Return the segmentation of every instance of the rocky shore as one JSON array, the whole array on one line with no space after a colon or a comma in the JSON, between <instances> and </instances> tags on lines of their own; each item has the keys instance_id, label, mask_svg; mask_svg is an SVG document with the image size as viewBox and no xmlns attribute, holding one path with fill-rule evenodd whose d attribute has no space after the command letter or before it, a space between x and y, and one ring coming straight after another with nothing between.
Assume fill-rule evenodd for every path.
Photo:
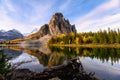
<instances>
[{"instance_id":1,"label":"rocky shore","mask_svg":"<svg viewBox=\"0 0 120 80\"><path fill-rule=\"evenodd\" d=\"M93 76L95 75L91 73L87 74L84 70L80 61L78 63L77 59L72 59L74 60L70 60L67 64L65 64L58 66L50 68L45 69L42 73L39 73L33 72L27 69L17 69L12 71L7 74L5 80L73 80L73 79L77 80L81 79L79 80L99 80Z\"/></svg>"}]
</instances>

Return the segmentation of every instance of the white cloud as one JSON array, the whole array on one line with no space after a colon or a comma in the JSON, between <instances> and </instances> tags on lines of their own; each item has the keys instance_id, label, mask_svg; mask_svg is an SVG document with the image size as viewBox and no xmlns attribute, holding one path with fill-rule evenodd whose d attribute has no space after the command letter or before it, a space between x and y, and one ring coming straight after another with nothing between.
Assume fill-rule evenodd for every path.
<instances>
[{"instance_id":1,"label":"white cloud","mask_svg":"<svg viewBox=\"0 0 120 80\"><path fill-rule=\"evenodd\" d=\"M114 25L114 28L118 28L119 27L115 27L114 24L114 22L116 26L116 23L118 26L119 22L117 23L115 22L119 21L120 21L120 0L109 0L105 3L104 3L96 8L86 15L82 17L77 19L74 23L76 24L78 32L79 31L95 31L101 29L99 28L106 29L108 27L112 27L112 29ZM114 13L115 11L115 15Z\"/></svg>"},{"instance_id":2,"label":"white cloud","mask_svg":"<svg viewBox=\"0 0 120 80\"><path fill-rule=\"evenodd\" d=\"M8 30L12 29L16 29L21 32L24 33L29 33L35 28L41 28L39 27L43 24L40 22L44 21L44 18L45 20L47 15L48 17L49 11L49 10L51 7L53 3L52 2L48 4L49 3L43 4L41 3L36 5L36 4L29 3L24 1L24 3L29 5L34 9L32 10L31 11L31 12L34 11L32 15L31 16L27 15L30 13L28 12L27 14L23 14L25 18L26 17L28 19L28 23L29 23L31 24L23 23L22 23L18 20L13 19L8 15L9 11L14 12L16 12L14 13L20 16L20 14L16 11L18 11L17 8L14 7L17 7L11 4L13 3L8 0L5 0L4 3L5 3L3 7L3 5L0 5L0 29ZM34 23L39 20L42 20L37 24L38 23ZM19 7L20 9L20 6L16 6ZM7 11L6 9L7 7Z\"/></svg>"},{"instance_id":3,"label":"white cloud","mask_svg":"<svg viewBox=\"0 0 120 80\"><path fill-rule=\"evenodd\" d=\"M33 14L30 16L29 17L30 24L31 23L33 23L39 20L41 21L39 22L42 22L47 18L50 13L50 9L51 9L54 3L53 1L49 1L47 2L42 2L38 4L39 3L30 3L26 2L26 4L29 4L32 8L31 13L33 10ZM49 6L48 4L49 2ZM27 15L26 14L26 16L27 16Z\"/></svg>"},{"instance_id":4,"label":"white cloud","mask_svg":"<svg viewBox=\"0 0 120 80\"><path fill-rule=\"evenodd\" d=\"M16 11L15 7L11 4L10 0L4 0L4 2L8 10L12 12L16 12Z\"/></svg>"},{"instance_id":5,"label":"white cloud","mask_svg":"<svg viewBox=\"0 0 120 80\"><path fill-rule=\"evenodd\" d=\"M11 19L11 18L8 17L10 16L7 16L5 11L1 10L3 11L0 10L0 17L1 15L0 20L0 29L8 30L12 29L16 29L21 32L24 33L28 33L34 29L34 27L39 27L37 26L33 25L35 26L31 25L25 25L20 23L16 21Z\"/></svg>"},{"instance_id":6,"label":"white cloud","mask_svg":"<svg viewBox=\"0 0 120 80\"><path fill-rule=\"evenodd\" d=\"M1 6L0 4L0 29L4 29L7 30L13 29L13 28L18 30L22 32L23 33L27 33L31 32L34 28L38 28L45 23L42 22L49 23L45 20L47 20L50 15L51 17L52 12L53 12L56 10L51 8L58 8L58 11L62 11L63 12L69 8L69 6L72 2L69 0L68 0L63 4L60 6L56 6L55 0L47 2L46 1L44 2L38 3L28 2L28 0L23 0L23 2L21 3L29 5L30 8L32 8L30 14L29 11L31 10L29 10L25 12L25 9L22 9L24 8L18 5L14 5L16 4L14 3L9 0L5 0L4 3L4 7L3 5ZM99 6L95 9L86 15L82 17L77 19L74 23L76 24L78 32L79 31L87 31L91 30L94 31L100 28L104 29L105 28L109 26L109 25L113 28L115 28L116 24L118 27L120 19L120 14L119 15L118 11L120 12L120 0L108 0L107 2ZM9 12L10 11L11 12L15 13L18 16L13 16L17 18L18 17L24 16L26 20L21 22L12 18L11 19L9 15L8 17ZM25 21L26 21L29 21L26 23ZM20 10L21 10L23 11L19 11ZM7 8L7 10L5 9ZM22 13L23 12L23 15Z\"/></svg>"},{"instance_id":7,"label":"white cloud","mask_svg":"<svg viewBox=\"0 0 120 80\"><path fill-rule=\"evenodd\" d=\"M120 28L120 21L119 23L120 19L120 13L118 14L116 14L111 16L107 16L101 19L93 20L86 20L84 23L83 21L81 25L81 22L80 25L78 24L77 26L80 26L76 28L79 28L76 30L83 31L98 31L100 29L107 29L109 27L112 29L116 28Z\"/></svg>"},{"instance_id":8,"label":"white cloud","mask_svg":"<svg viewBox=\"0 0 120 80\"><path fill-rule=\"evenodd\" d=\"M63 3L65 4L63 4L59 7L59 11L67 10L65 9L68 8L70 3L71 3L71 0L65 0L67 1Z\"/></svg>"}]
</instances>

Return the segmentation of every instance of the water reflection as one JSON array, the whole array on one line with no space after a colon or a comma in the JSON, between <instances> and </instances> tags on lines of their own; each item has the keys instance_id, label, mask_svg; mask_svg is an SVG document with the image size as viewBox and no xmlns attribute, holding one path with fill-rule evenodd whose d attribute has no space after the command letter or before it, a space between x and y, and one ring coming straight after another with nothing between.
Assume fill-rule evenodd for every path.
<instances>
[{"instance_id":1,"label":"water reflection","mask_svg":"<svg viewBox=\"0 0 120 80\"><path fill-rule=\"evenodd\" d=\"M9 57L15 58L21 55L23 51L20 47L16 46L5 46L1 47L4 49L4 54L8 56Z\"/></svg>"},{"instance_id":2,"label":"water reflection","mask_svg":"<svg viewBox=\"0 0 120 80\"><path fill-rule=\"evenodd\" d=\"M64 63L62 62L64 62L66 58L64 54L65 53L57 53L55 52L54 54L54 52L50 54L45 54L42 52L38 50L34 50L30 49L28 50L24 50L25 52L34 56L37 57L37 58L41 64L43 64L45 66L51 67L52 66L56 66L62 64Z\"/></svg>"},{"instance_id":3,"label":"water reflection","mask_svg":"<svg viewBox=\"0 0 120 80\"><path fill-rule=\"evenodd\" d=\"M36 49L35 47L33 48L34 47L30 48L31 47L27 48L29 47L25 48L26 47L22 48L18 46L4 46L5 54L6 54L14 58L20 55L24 52L36 57L39 60L40 64L44 64L42 65L50 67L52 66L56 66L62 64L63 64L64 61L68 59L72 59L78 56L81 57L88 57L92 59L97 58L95 59L99 59L103 62L109 62L107 61L111 62L112 66L115 63L119 62L120 56L120 48L83 48L79 47L81 48L77 47L49 47L50 50L49 53L45 53L41 51L38 47Z\"/></svg>"},{"instance_id":4,"label":"water reflection","mask_svg":"<svg viewBox=\"0 0 120 80\"><path fill-rule=\"evenodd\" d=\"M67 60L77 58L75 57L80 57L81 63L82 61L83 67L87 70L85 71L95 72L97 77L99 76L100 78L103 77L102 79L107 79L106 75L107 76L110 76L109 79L114 80L119 80L120 73L119 70L120 72L119 66L120 68L120 48L91 48L75 47L49 47L50 51L47 49L45 49L41 51L42 47L40 50L39 47L25 47L11 46L7 46L3 48L8 48L14 50L12 51L16 50L19 52L13 52L14 54L18 56L19 57L14 58L13 61L16 62L14 61L18 60L18 63L22 58L24 62L24 60L26 60L31 57L32 57L31 60L32 61L29 65L28 63L22 66L24 69L26 65L30 69L36 66L32 66L35 65L37 62L36 70L39 72L42 67L43 70L46 66L47 67L57 66L67 62ZM25 55L22 54L27 54L26 57L26 58L27 59L23 58ZM20 58L19 60L20 55L22 57ZM105 75L100 75L103 74ZM17 55L18 53L19 55ZM112 64L112 68L111 66ZM40 69L37 69L38 68Z\"/></svg>"},{"instance_id":5,"label":"water reflection","mask_svg":"<svg viewBox=\"0 0 120 80\"><path fill-rule=\"evenodd\" d=\"M79 56L84 57L90 57L91 59L95 58L99 59L103 62L104 62L108 61L106 62L110 61L112 65L117 62L119 62L120 56L120 48L82 48L76 47L78 48L68 47L50 47L50 48L53 54L54 53L56 52L63 53L68 57L72 58L73 57Z\"/></svg>"},{"instance_id":6,"label":"water reflection","mask_svg":"<svg viewBox=\"0 0 120 80\"><path fill-rule=\"evenodd\" d=\"M120 48L85 48L79 47L81 48L77 47L78 48L74 47L75 48L71 47L50 47L50 48L53 54L54 53L64 53L65 56L63 57L69 58L73 58L77 56L79 56L83 66L85 70L85 71L89 72L93 72L97 73L94 75L101 80L120 80L120 76L119 78L120 74Z\"/></svg>"}]
</instances>

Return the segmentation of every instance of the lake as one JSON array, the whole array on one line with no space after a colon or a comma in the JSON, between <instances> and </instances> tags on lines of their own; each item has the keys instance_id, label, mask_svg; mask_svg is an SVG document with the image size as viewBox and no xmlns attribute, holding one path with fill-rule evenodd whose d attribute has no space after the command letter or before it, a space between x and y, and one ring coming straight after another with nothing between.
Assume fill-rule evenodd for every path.
<instances>
[{"instance_id":1,"label":"lake","mask_svg":"<svg viewBox=\"0 0 120 80\"><path fill-rule=\"evenodd\" d=\"M57 66L62 64L66 63L66 61L70 59L79 58L85 71L88 73L91 72L96 74L94 76L100 79L101 80L120 80L120 48L93 48L75 47L50 47L49 49L47 48L34 47L32 46L26 47L12 46L4 46L0 48L0 49L4 49L4 54L5 54L10 57L12 57L10 61L8 62L15 66L16 66L16 68L24 69L26 68L31 70L32 71L37 72L41 72L45 69L49 67Z\"/></svg>"}]
</instances>

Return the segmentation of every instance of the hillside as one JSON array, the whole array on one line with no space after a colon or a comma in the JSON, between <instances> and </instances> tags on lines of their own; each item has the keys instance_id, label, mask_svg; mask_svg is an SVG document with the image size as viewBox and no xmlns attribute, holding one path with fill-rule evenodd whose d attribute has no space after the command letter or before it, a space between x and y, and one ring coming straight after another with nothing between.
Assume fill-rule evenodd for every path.
<instances>
[{"instance_id":1,"label":"hillside","mask_svg":"<svg viewBox=\"0 0 120 80\"><path fill-rule=\"evenodd\" d=\"M0 30L0 42L4 41L13 40L19 38L23 38L24 36L18 31L14 29L12 30L6 31Z\"/></svg>"}]
</instances>

